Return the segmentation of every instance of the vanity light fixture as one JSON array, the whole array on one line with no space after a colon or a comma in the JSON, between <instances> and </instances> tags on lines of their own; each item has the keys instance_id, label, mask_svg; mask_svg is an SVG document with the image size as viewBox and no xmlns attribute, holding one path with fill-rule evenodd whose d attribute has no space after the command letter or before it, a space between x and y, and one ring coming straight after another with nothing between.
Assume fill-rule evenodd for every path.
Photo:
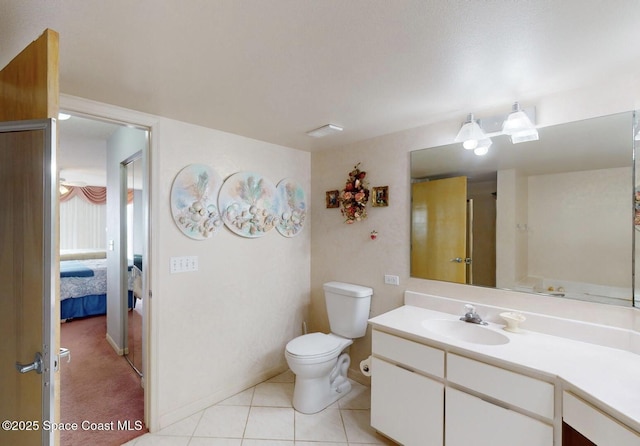
<instances>
[{"instance_id":1,"label":"vanity light fixture","mask_svg":"<svg viewBox=\"0 0 640 446\"><path fill-rule=\"evenodd\" d=\"M520 107L520 103L516 102L512 106L512 111L503 122L502 129L502 133L509 135L513 144L530 141L534 141L539 139L538 132L534 124L529 117Z\"/></svg>"},{"instance_id":2,"label":"vanity light fixture","mask_svg":"<svg viewBox=\"0 0 640 446\"><path fill-rule=\"evenodd\" d=\"M454 141L463 143L463 147L468 150L472 150L477 148L480 141L490 140L480 126L472 113L470 113L467 118L464 124L463 124Z\"/></svg>"},{"instance_id":3,"label":"vanity light fixture","mask_svg":"<svg viewBox=\"0 0 640 446\"><path fill-rule=\"evenodd\" d=\"M332 124L328 124L313 130L306 132L307 135L318 138L343 131L342 127Z\"/></svg>"}]
</instances>

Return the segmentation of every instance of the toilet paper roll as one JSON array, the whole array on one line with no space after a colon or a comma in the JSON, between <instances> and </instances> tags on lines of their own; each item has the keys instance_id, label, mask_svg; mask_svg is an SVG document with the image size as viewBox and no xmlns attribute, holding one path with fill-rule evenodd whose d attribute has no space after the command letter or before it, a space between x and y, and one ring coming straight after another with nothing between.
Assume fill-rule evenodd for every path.
<instances>
[{"instance_id":1,"label":"toilet paper roll","mask_svg":"<svg viewBox=\"0 0 640 446\"><path fill-rule=\"evenodd\" d=\"M371 356L360 362L360 369L361 373L365 376L371 376Z\"/></svg>"}]
</instances>

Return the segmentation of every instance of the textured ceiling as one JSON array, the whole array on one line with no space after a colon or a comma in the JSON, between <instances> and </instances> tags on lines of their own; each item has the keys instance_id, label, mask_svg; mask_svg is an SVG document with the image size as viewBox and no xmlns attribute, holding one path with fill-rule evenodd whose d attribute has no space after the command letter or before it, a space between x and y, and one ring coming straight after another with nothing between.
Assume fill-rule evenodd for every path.
<instances>
[{"instance_id":1,"label":"textured ceiling","mask_svg":"<svg viewBox=\"0 0 640 446\"><path fill-rule=\"evenodd\" d=\"M308 151L319 150L447 119L463 119L469 111L508 106L515 100L535 105L535 98L604 81L620 73L640 72L640 45L636 44L640 15L640 0L495 1L453 0L69 0L0 0L0 66L4 66L17 52L49 27L60 33L60 80L63 93L163 116ZM343 133L321 139L309 138L306 131L332 122L345 128Z\"/></svg>"}]
</instances>

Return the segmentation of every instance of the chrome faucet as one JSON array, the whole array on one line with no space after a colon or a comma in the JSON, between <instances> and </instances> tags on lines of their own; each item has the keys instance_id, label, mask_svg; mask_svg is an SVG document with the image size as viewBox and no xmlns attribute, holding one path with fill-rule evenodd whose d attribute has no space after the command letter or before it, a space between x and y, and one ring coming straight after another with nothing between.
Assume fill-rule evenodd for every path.
<instances>
[{"instance_id":1,"label":"chrome faucet","mask_svg":"<svg viewBox=\"0 0 640 446\"><path fill-rule=\"evenodd\" d=\"M488 323L482 320L482 319L478 313L476 313L474 305L467 304L464 306L465 310L465 314L459 319L465 322L477 324L482 325L488 325Z\"/></svg>"}]
</instances>

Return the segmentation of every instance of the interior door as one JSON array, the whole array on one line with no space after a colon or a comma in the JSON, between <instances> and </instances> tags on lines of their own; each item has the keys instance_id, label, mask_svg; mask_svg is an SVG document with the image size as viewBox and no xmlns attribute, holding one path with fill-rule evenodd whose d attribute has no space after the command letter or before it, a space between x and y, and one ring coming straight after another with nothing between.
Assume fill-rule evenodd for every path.
<instances>
[{"instance_id":1,"label":"interior door","mask_svg":"<svg viewBox=\"0 0 640 446\"><path fill-rule=\"evenodd\" d=\"M58 227L55 165L56 147L55 120L58 110L58 33L47 29L42 36L32 43L0 71L0 198L0 284L0 418L3 422L0 431L0 444L23 445L54 444L55 433L46 427L57 420L59 397L56 369L59 346L59 309L57 305L58 281Z\"/></svg>"},{"instance_id":2,"label":"interior door","mask_svg":"<svg viewBox=\"0 0 640 446\"><path fill-rule=\"evenodd\" d=\"M411 276L421 278L460 283L466 283L467 235L467 177L456 177L412 184L412 219Z\"/></svg>"}]
</instances>

